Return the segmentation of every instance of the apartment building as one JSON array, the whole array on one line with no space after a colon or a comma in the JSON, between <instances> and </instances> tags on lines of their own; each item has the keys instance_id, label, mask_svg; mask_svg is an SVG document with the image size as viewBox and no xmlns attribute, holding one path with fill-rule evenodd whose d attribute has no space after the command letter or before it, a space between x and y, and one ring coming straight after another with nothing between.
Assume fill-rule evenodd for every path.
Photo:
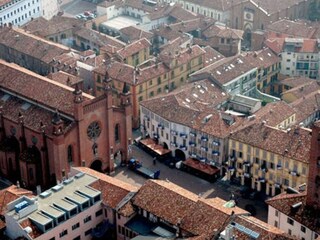
<instances>
[{"instance_id":1,"label":"apartment building","mask_svg":"<svg viewBox=\"0 0 320 240\"><path fill-rule=\"evenodd\" d=\"M298 239L305 240L309 239L311 240L318 239L320 235L319 208L319 187L320 181L319 168L320 164L319 159L320 154L319 153L320 146L319 145L319 138L320 126L319 121L313 124L309 165L309 174L306 183L299 186L288 193L281 194L267 201L268 207L268 224L273 225L277 227L291 235L298 237Z\"/></svg>"},{"instance_id":2,"label":"apartment building","mask_svg":"<svg viewBox=\"0 0 320 240\"><path fill-rule=\"evenodd\" d=\"M296 127L285 130L278 129L267 125L266 120L249 126L230 135L229 148L228 170L227 175L228 179L238 178L242 185L246 185L269 196L273 196L282 192L289 187L296 187L307 182L308 177L311 137L310 135L311 131L307 129Z\"/></svg>"},{"instance_id":3,"label":"apartment building","mask_svg":"<svg viewBox=\"0 0 320 240\"><path fill-rule=\"evenodd\" d=\"M42 17L46 19L50 19L58 13L58 1L42 0L10 0L6 1L2 1L0 4L0 25L8 24L19 26L21 26L35 18Z\"/></svg>"},{"instance_id":4,"label":"apartment building","mask_svg":"<svg viewBox=\"0 0 320 240\"><path fill-rule=\"evenodd\" d=\"M212 82L220 87L229 94L232 95L240 94L246 96L254 96L256 91L257 79L257 66L248 58L244 55L238 55L232 57L224 58L198 71L191 75L191 81L196 81L202 79L208 79L212 80Z\"/></svg>"},{"instance_id":5,"label":"apartment building","mask_svg":"<svg viewBox=\"0 0 320 240\"><path fill-rule=\"evenodd\" d=\"M88 168L73 168L68 176L60 183L34 196L23 190L19 191L16 187L10 187L7 192L20 192L21 195L0 202L1 209L5 209L5 214L6 235L12 238L24 237L26 239L82 239L103 238L107 239L114 238L120 240L131 239L137 236L149 239L156 238L192 238L211 239L215 237L225 240L229 240L231 236L235 236L256 239L266 236L270 239L279 240L277 239L289 240L294 239L284 232L253 217L246 211L236 206L233 200L227 202L219 198L204 199L195 194L168 181L158 180L148 180L142 187L138 188L111 177Z\"/></svg>"},{"instance_id":6,"label":"apartment building","mask_svg":"<svg viewBox=\"0 0 320 240\"><path fill-rule=\"evenodd\" d=\"M220 168L225 158L227 151L227 138L230 132L242 123L241 119L237 118L216 110L222 108L226 105L229 96L222 90L214 85L208 80L204 80L188 84L167 95L140 102L140 119L143 136L149 136L157 141L161 145L171 150L176 158L183 160L190 158L196 159L206 164L215 166Z\"/></svg>"},{"instance_id":7,"label":"apartment building","mask_svg":"<svg viewBox=\"0 0 320 240\"><path fill-rule=\"evenodd\" d=\"M264 43L281 57L281 69L280 73L284 75L291 76L295 76L308 77L314 79L319 79L319 50L320 44L318 40L314 39L292 38L277 38L273 39L269 39Z\"/></svg>"},{"instance_id":8,"label":"apartment building","mask_svg":"<svg viewBox=\"0 0 320 240\"><path fill-rule=\"evenodd\" d=\"M169 91L171 91L185 84L188 77L191 73L201 69L204 65L204 58L205 50L196 45L190 47L160 56L156 62L152 60L149 61L136 67L131 66L127 64L114 61L108 62L107 60L105 63L94 70L95 87L94 88L97 96L101 95L103 92L104 81L108 79L112 82L115 95L115 104L119 103L119 92L128 91L132 94L133 112L133 127L137 129L140 125L139 120L139 102Z\"/></svg>"}]
</instances>

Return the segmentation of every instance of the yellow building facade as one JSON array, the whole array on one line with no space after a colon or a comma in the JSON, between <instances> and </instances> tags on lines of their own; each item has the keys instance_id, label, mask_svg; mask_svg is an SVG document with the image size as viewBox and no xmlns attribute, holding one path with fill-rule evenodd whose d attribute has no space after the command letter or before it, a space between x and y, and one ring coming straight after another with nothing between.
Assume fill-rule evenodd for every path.
<instances>
[{"instance_id":1,"label":"yellow building facade","mask_svg":"<svg viewBox=\"0 0 320 240\"><path fill-rule=\"evenodd\" d=\"M270 196L273 196L282 192L289 187L293 188L298 186L307 182L308 173L309 149L305 149L310 145L311 138L306 135L310 133L306 130L299 130L301 133L296 133L288 134L281 130L274 129L270 130L263 131L260 141L254 139L250 143L243 141L243 137L231 137L229 140L229 158L227 162L228 169L227 172L227 177L229 180L236 179L242 184ZM282 141L282 143L270 143L274 137L278 138L282 136L288 138L275 140L276 141ZM295 151L299 151L300 147L306 154L300 154L295 157ZM280 134L275 133L275 131L280 131ZM251 133L246 133L250 138ZM257 144L252 144L255 140ZM298 134L302 134L299 138ZM269 136L266 135L268 131Z\"/></svg>"}]
</instances>

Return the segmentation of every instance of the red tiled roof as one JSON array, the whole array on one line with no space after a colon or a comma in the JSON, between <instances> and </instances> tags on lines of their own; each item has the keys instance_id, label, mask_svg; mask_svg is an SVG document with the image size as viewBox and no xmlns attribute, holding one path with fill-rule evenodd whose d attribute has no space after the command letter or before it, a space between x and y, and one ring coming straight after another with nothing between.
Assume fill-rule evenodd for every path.
<instances>
[{"instance_id":1,"label":"red tiled roof","mask_svg":"<svg viewBox=\"0 0 320 240\"><path fill-rule=\"evenodd\" d=\"M288 132L270 127L262 123L256 123L258 124L253 124L247 127L232 134L230 138L264 150L277 154L286 156L288 158L307 163L309 162L310 155L311 139L311 135L309 130L301 128L294 129Z\"/></svg>"},{"instance_id":2,"label":"red tiled roof","mask_svg":"<svg viewBox=\"0 0 320 240\"><path fill-rule=\"evenodd\" d=\"M205 66L207 66L225 57L220 53L212 48L213 47L207 46L204 48L202 49L204 49L206 53L205 54Z\"/></svg>"},{"instance_id":3,"label":"red tiled roof","mask_svg":"<svg viewBox=\"0 0 320 240\"><path fill-rule=\"evenodd\" d=\"M296 119L297 123L303 122L304 120L308 118L312 115L320 110L320 91L316 91L314 92L302 97L303 98L298 99L290 104L296 111L297 113Z\"/></svg>"},{"instance_id":4,"label":"red tiled roof","mask_svg":"<svg viewBox=\"0 0 320 240\"><path fill-rule=\"evenodd\" d=\"M292 77L286 78L282 80L280 80L280 84L283 85L288 86L292 88L299 87L303 86L303 85L311 83L315 81L316 80L305 77L302 77L298 76L300 77Z\"/></svg>"},{"instance_id":5,"label":"red tiled roof","mask_svg":"<svg viewBox=\"0 0 320 240\"><path fill-rule=\"evenodd\" d=\"M17 188L17 186L13 185L10 186L2 190L0 190L0 215L4 215L5 213L7 204L11 202L24 195L29 196L33 196L33 194L31 191L21 188Z\"/></svg>"},{"instance_id":6,"label":"red tiled roof","mask_svg":"<svg viewBox=\"0 0 320 240\"><path fill-rule=\"evenodd\" d=\"M2 27L0 30L0 44L2 44L8 48L14 49L17 51L36 58L45 63L50 63L54 57L56 57L66 52L70 52L69 48L59 44L48 41L34 35L29 34L25 32L21 29L12 28L8 27Z\"/></svg>"},{"instance_id":7,"label":"red tiled roof","mask_svg":"<svg viewBox=\"0 0 320 240\"><path fill-rule=\"evenodd\" d=\"M141 50L149 48L151 45L151 44L146 38L142 38L126 46L118 51L117 52L123 60L124 59L130 56L131 56L136 53L140 52Z\"/></svg>"},{"instance_id":8,"label":"red tiled roof","mask_svg":"<svg viewBox=\"0 0 320 240\"><path fill-rule=\"evenodd\" d=\"M13 64L0 60L0 86L4 89L11 92L35 102L48 107L54 110L56 109L60 112L64 113L70 116L73 116L74 110L74 98L73 91L74 89L58 83L49 79L36 74L17 65ZM84 94L84 100L94 99L91 95Z\"/></svg>"},{"instance_id":9,"label":"red tiled roof","mask_svg":"<svg viewBox=\"0 0 320 240\"><path fill-rule=\"evenodd\" d=\"M314 209L310 206L306 205L307 193L303 192L304 193L291 194L283 193L276 196L266 201L268 205L276 209L280 212L284 214L312 230L320 234L320 228L317 222L319 217L320 211ZM300 202L303 204L297 209L292 211L292 205L298 203Z\"/></svg>"},{"instance_id":10,"label":"red tiled roof","mask_svg":"<svg viewBox=\"0 0 320 240\"><path fill-rule=\"evenodd\" d=\"M147 211L174 225L178 224L189 212L189 211L196 203L198 199L197 195L186 190L172 183L160 180L148 180L139 190L135 196L133 197L132 202L134 205Z\"/></svg>"},{"instance_id":11,"label":"red tiled roof","mask_svg":"<svg viewBox=\"0 0 320 240\"><path fill-rule=\"evenodd\" d=\"M281 94L283 95L290 95L294 96L295 99L299 99L307 96L308 95L317 91L320 90L320 81L313 80L309 81L306 81L302 86L298 86L291 89Z\"/></svg>"},{"instance_id":12,"label":"red tiled roof","mask_svg":"<svg viewBox=\"0 0 320 240\"><path fill-rule=\"evenodd\" d=\"M153 33L149 32L147 32L134 26L128 26L130 27L123 28L119 30L122 34L129 38L130 41L132 42L136 40L138 40L142 38L145 38L149 40L153 37Z\"/></svg>"},{"instance_id":13,"label":"red tiled roof","mask_svg":"<svg viewBox=\"0 0 320 240\"><path fill-rule=\"evenodd\" d=\"M286 19L282 19L268 25L267 28L268 31L272 31L278 33L286 34L293 37L297 37L312 38L313 34L315 33L316 29L310 25L305 21L293 21Z\"/></svg>"},{"instance_id":14,"label":"red tiled roof","mask_svg":"<svg viewBox=\"0 0 320 240\"><path fill-rule=\"evenodd\" d=\"M66 31L71 30L73 31L81 26L84 26L83 21L75 18L71 18L63 16L55 16L50 20L46 20L45 18L41 17L34 19L23 26L22 28L26 31L32 34L34 34L45 38L51 35L58 34L60 34Z\"/></svg>"},{"instance_id":15,"label":"red tiled roof","mask_svg":"<svg viewBox=\"0 0 320 240\"><path fill-rule=\"evenodd\" d=\"M14 0L0 0L0 6L2 6L13 1Z\"/></svg>"},{"instance_id":16,"label":"red tiled roof","mask_svg":"<svg viewBox=\"0 0 320 240\"><path fill-rule=\"evenodd\" d=\"M269 48L274 52L277 54L281 53L282 51L285 40L284 38L274 38L272 39L268 39L265 41L265 45Z\"/></svg>"}]
</instances>

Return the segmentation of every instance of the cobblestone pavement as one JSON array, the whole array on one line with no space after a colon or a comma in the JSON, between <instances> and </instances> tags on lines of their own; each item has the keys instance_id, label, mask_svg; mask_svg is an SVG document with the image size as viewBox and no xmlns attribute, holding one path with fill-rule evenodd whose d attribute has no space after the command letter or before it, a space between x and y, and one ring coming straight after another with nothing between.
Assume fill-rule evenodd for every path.
<instances>
[{"instance_id":1,"label":"cobblestone pavement","mask_svg":"<svg viewBox=\"0 0 320 240\"><path fill-rule=\"evenodd\" d=\"M221 198L228 201L230 199L231 193L235 193L239 187L232 185L219 179L216 183L211 183L202 179L177 169L172 169L162 163L158 162L154 166L153 162L153 158L148 154L136 146L132 146L132 156L142 161L143 165L144 166L153 170L161 170L160 179L165 180L165 179L170 181L204 198L220 197ZM147 179L130 170L126 167L119 167L115 172L113 176L116 178L132 184L137 186L141 186ZM238 199L238 207L244 208L246 204L250 204L254 205L257 211L256 217L263 221L267 221L267 210L264 203L261 201L255 201L247 199L242 199L240 196Z\"/></svg>"}]
</instances>

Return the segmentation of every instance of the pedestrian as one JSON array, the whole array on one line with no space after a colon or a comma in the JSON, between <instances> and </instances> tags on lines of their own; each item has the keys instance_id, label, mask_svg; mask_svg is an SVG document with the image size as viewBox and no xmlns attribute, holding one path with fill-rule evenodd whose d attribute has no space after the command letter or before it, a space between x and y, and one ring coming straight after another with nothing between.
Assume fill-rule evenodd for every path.
<instances>
[{"instance_id":1,"label":"pedestrian","mask_svg":"<svg viewBox=\"0 0 320 240\"><path fill-rule=\"evenodd\" d=\"M154 157L153 160L153 165L156 165L156 157Z\"/></svg>"}]
</instances>

